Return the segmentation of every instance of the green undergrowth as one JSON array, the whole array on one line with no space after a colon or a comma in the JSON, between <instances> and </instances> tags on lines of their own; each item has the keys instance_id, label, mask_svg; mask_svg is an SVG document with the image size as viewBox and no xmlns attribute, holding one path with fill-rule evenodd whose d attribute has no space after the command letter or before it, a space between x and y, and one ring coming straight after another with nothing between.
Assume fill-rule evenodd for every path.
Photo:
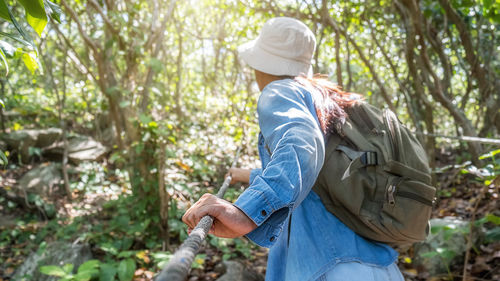
<instances>
[{"instance_id":1,"label":"green undergrowth","mask_svg":"<svg viewBox=\"0 0 500 281\"><path fill-rule=\"evenodd\" d=\"M172 196L169 205L169 230L170 246L165 249L161 235L159 212L148 212L148 202L120 190L127 187L125 175L119 170L95 163L82 164L75 169L79 174L78 181L72 182L71 187L80 196L71 204L74 211L88 211L84 216L68 217L59 212L55 218L42 222L36 213L29 213L17 218L16 225L0 231L0 249L9 249L9 253L0 257L0 261L11 273L30 253L37 252L42 255L48 243L55 241L89 243L94 258L77 267L73 264L53 265L43 265L38 269L44 274L54 276L61 280L131 280L138 277L150 278L164 267L177 247L188 237L187 228L181 219L189 204L180 198L189 198L192 203L204 192L214 192L216 183L212 184L204 180L210 180L214 172L206 173L207 165L202 163L201 165L189 165L194 168L187 169L182 165L176 164L177 181L167 186L171 193L180 196ZM192 264L193 268L203 269L207 261L218 255L217 261L238 258L252 259L252 249L257 248L244 238L232 239L224 239L209 235L204 247ZM104 202L98 203L84 201L92 194L115 194ZM226 195L226 200L235 200L242 190L231 188ZM17 257L20 262L5 265L10 257ZM9 208L13 211L20 207L8 201ZM190 172L190 177L181 177L181 174ZM0 197L2 202L7 200Z\"/></svg>"}]
</instances>

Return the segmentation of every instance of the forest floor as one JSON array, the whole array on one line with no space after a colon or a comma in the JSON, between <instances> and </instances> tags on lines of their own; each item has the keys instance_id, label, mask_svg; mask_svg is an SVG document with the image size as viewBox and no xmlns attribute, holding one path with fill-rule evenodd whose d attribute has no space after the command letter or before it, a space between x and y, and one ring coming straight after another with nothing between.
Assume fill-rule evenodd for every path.
<instances>
[{"instance_id":1,"label":"forest floor","mask_svg":"<svg viewBox=\"0 0 500 281\"><path fill-rule=\"evenodd\" d=\"M115 201L124 194L124 190L116 189L112 191L103 192L75 191L73 195L75 199L71 201L60 191L54 199L57 218L47 220L17 204L11 203L0 197L0 281L10 280L17 267L25 261L26 257L37 249L41 241L48 242L63 239L73 240L77 232L89 232L88 238L95 258L103 258L110 253L103 250L104 242L92 236L93 226L104 226L104 233L107 226L111 224L115 209L106 207L109 202ZM449 154L443 154L443 161L438 165L442 167L437 174L437 181L439 185L438 200L432 218L454 217L466 220L482 221L482 225L491 228L492 223L484 220L488 215L499 212L498 178L487 186L479 177L479 173L472 171L465 174L460 166L444 166L456 163L454 158ZM399 266L406 279L411 281L424 280L463 280L464 265L469 276L466 280L500 280L500 240L484 242L484 238L470 247L467 259L454 257L446 263L450 273L439 276L431 276L414 262L416 258L414 248L400 249ZM223 272L219 265L223 259L238 260L257 273L265 275L267 250L251 244L247 240L228 241L211 237L197 257L198 261L191 272L189 280L216 280ZM141 252L141 257L136 253L137 267L134 274L134 280L152 280L153 275L159 270L158 263L153 262L154 253L147 248L152 244L140 236L134 236L133 249ZM32 167L22 166L17 168L0 171L1 180L4 188L9 182L13 182ZM180 236L172 238L172 244L169 249L174 250L177 246ZM466 239L476 239L466 232ZM124 239L124 234L116 234L120 239ZM119 181L115 178L109 178L109 182ZM106 233L112 238L115 233ZM185 229L180 222L178 228Z\"/></svg>"}]
</instances>

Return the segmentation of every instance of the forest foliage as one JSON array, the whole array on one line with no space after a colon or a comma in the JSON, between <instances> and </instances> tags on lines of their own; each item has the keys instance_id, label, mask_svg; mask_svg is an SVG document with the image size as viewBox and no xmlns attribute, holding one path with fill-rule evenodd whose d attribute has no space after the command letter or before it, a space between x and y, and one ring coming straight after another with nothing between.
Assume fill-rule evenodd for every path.
<instances>
[{"instance_id":1,"label":"forest foliage","mask_svg":"<svg viewBox=\"0 0 500 281\"><path fill-rule=\"evenodd\" d=\"M237 46L256 37L263 23L273 16L287 16L300 19L312 29L317 39L317 51L314 58L314 72L324 74L348 91L361 93L371 104L392 109L402 121L416 133L426 149L433 168L438 173L447 165L457 165L471 170L469 161L490 173L483 177L485 186L493 186L499 172L498 146L487 142L465 142L440 136L465 136L486 139L500 139L500 0L432 0L328 1L168 0L46 0L26 1L0 0L0 55L3 65L0 81L0 121L3 134L23 129L57 127L63 129L64 135L81 134L91 135L111 148L105 163L87 163L78 167L80 172L72 174L69 166L70 180L65 183L67 196L77 200L87 193L115 192L121 194L103 205L102 213L114 217L108 221L83 226L84 217L58 218L47 223L41 231L26 232L40 245L53 230L57 239L79 238L97 244L103 259L90 262L82 271L82 275L110 274L127 281L136 268L148 266L150 257L157 265L170 257L164 250L171 250L186 237L186 228L180 221L183 211L204 192L213 192L219 184L238 147L243 146L242 164L251 167L257 164L256 142L258 130L255 111L258 94L251 69L242 64L237 55ZM222 251L226 258L251 255L247 240L228 241L211 237L209 243ZM44 159L33 149L33 159L19 159L15 152L5 150L5 170L12 170ZM77 280L69 267L45 268L46 273ZM234 200L242 189L229 190L226 200ZM144 249L159 251L149 256ZM498 218L490 213L490 223ZM443 154L452 155L450 163Z\"/></svg>"}]
</instances>

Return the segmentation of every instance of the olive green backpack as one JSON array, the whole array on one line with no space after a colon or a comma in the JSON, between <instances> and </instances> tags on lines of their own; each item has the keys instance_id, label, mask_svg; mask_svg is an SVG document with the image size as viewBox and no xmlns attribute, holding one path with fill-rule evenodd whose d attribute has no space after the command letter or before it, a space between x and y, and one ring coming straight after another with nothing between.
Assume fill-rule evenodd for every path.
<instances>
[{"instance_id":1,"label":"olive green backpack","mask_svg":"<svg viewBox=\"0 0 500 281\"><path fill-rule=\"evenodd\" d=\"M431 177L425 150L410 130L402 125L392 111L388 110L381 111L365 102L359 102L347 110L347 118L339 134L335 133L330 135L326 145L325 162L313 188L319 196L327 209L354 231L365 238L394 245L403 245L424 240L429 232L429 221L435 197L436 190L431 184Z\"/></svg>"}]
</instances>

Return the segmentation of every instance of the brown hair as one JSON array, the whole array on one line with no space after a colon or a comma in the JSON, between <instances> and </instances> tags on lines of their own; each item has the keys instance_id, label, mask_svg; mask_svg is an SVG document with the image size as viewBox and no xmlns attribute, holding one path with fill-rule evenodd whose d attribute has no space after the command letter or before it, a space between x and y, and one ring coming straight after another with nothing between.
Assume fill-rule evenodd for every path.
<instances>
[{"instance_id":1,"label":"brown hair","mask_svg":"<svg viewBox=\"0 0 500 281\"><path fill-rule=\"evenodd\" d=\"M302 75L294 78L295 80L311 91L318 119L322 130L324 134L335 132L340 133L341 126L345 121L347 114L345 110L362 99L359 94L343 91L341 87L334 83L327 80L327 75L320 74L316 74L311 78Z\"/></svg>"}]
</instances>

